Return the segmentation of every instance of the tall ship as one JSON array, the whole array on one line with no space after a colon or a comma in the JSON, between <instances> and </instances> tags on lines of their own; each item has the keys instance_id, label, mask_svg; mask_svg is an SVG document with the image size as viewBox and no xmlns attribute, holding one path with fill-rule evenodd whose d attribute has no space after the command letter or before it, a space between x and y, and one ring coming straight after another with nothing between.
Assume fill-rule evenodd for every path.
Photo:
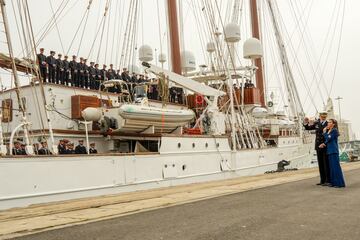
<instances>
[{"instance_id":1,"label":"tall ship","mask_svg":"<svg viewBox=\"0 0 360 240\"><path fill-rule=\"evenodd\" d=\"M148 76L148 80L138 82L122 77L104 77L97 80L95 87L77 86L51 81L48 65L43 76L41 72L41 63L38 58L39 40L34 34L28 1L18 1L18 9L11 12L11 1L0 0L3 37L9 51L0 55L0 67L12 72L11 77L1 80L11 82L12 87L1 90L0 135L0 209L5 209L43 203L172 186L253 175L277 170L279 161L285 160L289 162L289 168L306 168L311 166L314 158L314 136L303 130L302 121L305 114L292 72L279 22L280 15L276 0L229 1L227 15L220 11L217 1L194 1L193 6L208 40L204 47L209 60L197 70L194 55L184 49L184 43L189 46L181 35L185 27L182 23L183 9L176 0L165 0L168 46L168 55L163 52L156 56L150 46L144 44L139 47L134 43L134 35L140 28L137 21L141 12L137 6L141 0L130 0L126 9L127 17L125 35L121 41L122 47L116 64L117 68ZM261 34L259 1L268 14L267 28L271 28L278 60L271 64L281 68L284 89L278 94L285 100L285 108L278 110L275 93L267 92L264 55L267 51L263 45L265 34ZM24 49L22 57L15 56L12 42L15 35L10 29L8 15L16 14ZM62 154L59 145L83 140L86 150L85 154ZM57 23L62 16L56 8L53 16L47 23L47 30L56 29L61 33ZM243 40L240 26L246 17L252 33L249 38ZM92 8L93 0L89 2L77 31L82 38L86 15ZM116 8L116 1L106 1L102 19L109 17L109 9ZM49 150L44 156L39 154L39 145L46 142ZM22 142L24 154L17 154L14 150ZM100 20L99 27L106 28L106 20ZM103 37L104 33L98 30L98 40ZM89 152L95 144L97 153ZM165 67L169 55L170 68ZM28 81L24 85L24 73ZM154 23L155 30L160 23ZM74 73L70 72L69 80Z\"/></svg>"}]
</instances>

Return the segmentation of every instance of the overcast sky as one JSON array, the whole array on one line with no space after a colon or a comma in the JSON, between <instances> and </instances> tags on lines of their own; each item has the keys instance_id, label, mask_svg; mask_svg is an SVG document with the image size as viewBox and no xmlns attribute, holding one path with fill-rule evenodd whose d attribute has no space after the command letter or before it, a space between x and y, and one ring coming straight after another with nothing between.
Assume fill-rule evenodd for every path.
<instances>
[{"instance_id":1,"label":"overcast sky","mask_svg":"<svg viewBox=\"0 0 360 240\"><path fill-rule=\"evenodd\" d=\"M310 115L314 115L315 109L309 98L306 98L308 90L306 86L311 86L311 90L317 110L322 110L322 102L327 96L334 74L334 67L337 66L330 97L343 96L341 104L342 117L348 119L352 122L355 134L360 137L360 113L359 108L356 104L360 101L359 93L360 85L360 71L358 71L358 53L360 53L360 31L358 27L360 20L360 1L354 0L278 0L282 21L284 38L287 44L291 41L292 47L287 45L290 61L293 65L296 81L305 110ZM83 27L81 27L68 53L68 49L88 4L87 0L29 0L34 31L38 39L42 28L52 16L50 1L55 12L61 2L69 2L60 21L57 25L59 32L54 27L40 44L47 52L51 50L62 53L75 54L79 51L79 56L90 57L90 60L97 60L101 32L96 32L103 13L106 0L94 0L89 12L89 16L80 48L79 41ZM164 0L143 0L139 6L138 29L138 45L145 43L160 52L160 42L164 53L167 53L166 24ZM121 52L130 0L111 0L109 34L106 26L98 62L114 63ZM203 44L208 40L204 39L205 34L198 33L207 30L203 23L197 24L196 17L201 11L194 13L193 7L199 6L202 1L182 0L184 29L184 41L186 50L191 50L196 56L197 66L207 62L207 56ZM13 11L12 3L16 2L7 0L7 10L9 17L15 53L20 55L21 49ZM250 30L247 18L244 14L241 25L242 39L238 46L238 51L240 56L243 41L250 36ZM260 16L264 19L263 33L264 37L275 39L269 23L268 12ZM340 48L337 59L337 50L340 34L341 10L333 10L342 8L344 1L346 1L345 12ZM265 71L269 79L268 88L277 88L276 80L272 83L270 79L277 79L272 65ZM313 75L314 69L323 70L323 80L318 84L323 93L319 94ZM226 1L218 0L222 12L226 13ZM297 13L303 24L297 22L293 12ZM4 83L8 77L5 73L1 73ZM96 36L96 41L91 55L90 50ZM3 43L0 48L2 52L7 52ZM336 14L340 15L336 24L335 21ZM336 112L338 112L337 102L334 102ZM331 32L326 40L327 33L330 28ZM248 11L246 3L243 10ZM331 45L329 38L334 37ZM158 24L158 15L160 20L160 28ZM263 45L271 44L271 40ZM259 4L264 6L264 0ZM302 79L306 78L306 85ZM270 50L264 51L271 54ZM4 35L0 41L4 41Z\"/></svg>"}]
</instances>

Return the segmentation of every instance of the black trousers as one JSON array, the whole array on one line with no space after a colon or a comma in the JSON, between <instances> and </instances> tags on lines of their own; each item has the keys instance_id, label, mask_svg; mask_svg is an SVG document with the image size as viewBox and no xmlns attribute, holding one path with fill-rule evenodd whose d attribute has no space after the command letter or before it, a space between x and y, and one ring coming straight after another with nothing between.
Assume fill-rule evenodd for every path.
<instances>
[{"instance_id":1,"label":"black trousers","mask_svg":"<svg viewBox=\"0 0 360 240\"><path fill-rule=\"evenodd\" d=\"M44 82L46 82L47 78L46 80L47 76L47 69L45 65L45 67L41 66L40 67L40 74L43 81Z\"/></svg>"},{"instance_id":2,"label":"black trousers","mask_svg":"<svg viewBox=\"0 0 360 240\"><path fill-rule=\"evenodd\" d=\"M326 148L322 148L324 149L320 149L316 150L317 154L318 165L319 169L320 177L320 183L329 183L330 181L330 172L329 165L326 153Z\"/></svg>"},{"instance_id":3,"label":"black trousers","mask_svg":"<svg viewBox=\"0 0 360 240\"><path fill-rule=\"evenodd\" d=\"M51 83L55 83L55 71L56 73L55 67L49 66L48 71L49 69L49 77L48 81Z\"/></svg>"}]
</instances>

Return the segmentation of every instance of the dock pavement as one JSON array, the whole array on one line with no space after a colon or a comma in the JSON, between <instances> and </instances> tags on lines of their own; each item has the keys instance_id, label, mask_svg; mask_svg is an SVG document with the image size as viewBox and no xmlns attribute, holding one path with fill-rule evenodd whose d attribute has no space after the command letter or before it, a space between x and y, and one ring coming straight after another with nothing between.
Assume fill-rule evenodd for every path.
<instances>
[{"instance_id":1,"label":"dock pavement","mask_svg":"<svg viewBox=\"0 0 360 240\"><path fill-rule=\"evenodd\" d=\"M81 199L45 204L34 205L24 208L17 208L4 211L0 211L0 239L35 239L39 240L52 239L143 239L235 239L360 239L360 200L360 162L342 164L347 184L346 189L338 189L314 185L318 180L318 170L315 168L238 178L226 180L194 184L122 194Z\"/></svg>"}]
</instances>

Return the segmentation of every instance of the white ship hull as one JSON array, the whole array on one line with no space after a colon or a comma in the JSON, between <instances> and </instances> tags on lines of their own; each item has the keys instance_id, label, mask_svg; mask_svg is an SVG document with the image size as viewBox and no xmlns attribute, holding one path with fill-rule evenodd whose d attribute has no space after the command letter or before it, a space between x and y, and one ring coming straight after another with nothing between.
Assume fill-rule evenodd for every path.
<instances>
[{"instance_id":1,"label":"white ship hull","mask_svg":"<svg viewBox=\"0 0 360 240\"><path fill-rule=\"evenodd\" d=\"M228 138L202 137L180 137L162 136L159 153L129 154L83 155L18 157L8 158L4 157L0 159L0 209L26 206L32 204L111 194L194 183L260 174L264 174L264 172L277 169L277 163L283 159L292 161L289 167L300 168L310 167L313 157L313 143L303 144L299 138L284 138L282 146L257 150L243 150L231 152L228 142Z\"/></svg>"}]
</instances>

